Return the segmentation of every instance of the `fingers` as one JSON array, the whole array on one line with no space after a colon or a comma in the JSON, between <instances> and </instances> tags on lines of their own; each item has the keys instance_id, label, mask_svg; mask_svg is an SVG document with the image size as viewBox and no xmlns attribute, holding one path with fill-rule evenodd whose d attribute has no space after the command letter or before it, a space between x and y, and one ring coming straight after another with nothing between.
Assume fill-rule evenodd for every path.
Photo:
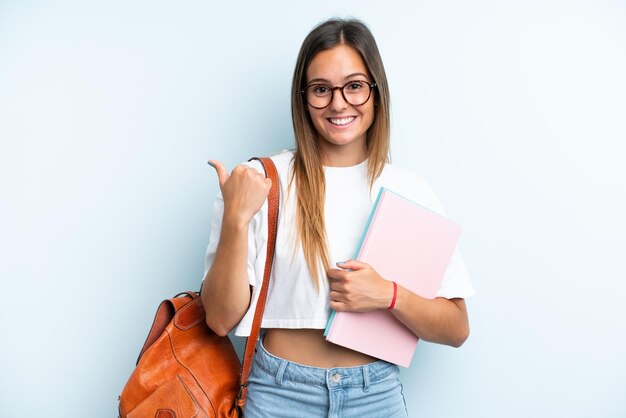
<instances>
[{"instance_id":1,"label":"fingers","mask_svg":"<svg viewBox=\"0 0 626 418\"><path fill-rule=\"evenodd\" d=\"M330 290L338 291L343 292L347 291L348 280L344 277L329 277L329 286Z\"/></svg>"},{"instance_id":2,"label":"fingers","mask_svg":"<svg viewBox=\"0 0 626 418\"><path fill-rule=\"evenodd\" d=\"M358 270L362 269L371 268L368 264L363 262L351 259L344 262L338 262L337 265L343 269Z\"/></svg>"},{"instance_id":3,"label":"fingers","mask_svg":"<svg viewBox=\"0 0 626 418\"><path fill-rule=\"evenodd\" d=\"M332 286L332 282L335 281L342 280L342 281L346 279L349 272L350 271L330 268L327 272L327 274Z\"/></svg>"},{"instance_id":4,"label":"fingers","mask_svg":"<svg viewBox=\"0 0 626 418\"><path fill-rule=\"evenodd\" d=\"M345 296L344 294L340 292L335 290L331 290L329 293L329 299L332 301L339 301L344 302L346 301Z\"/></svg>"},{"instance_id":5,"label":"fingers","mask_svg":"<svg viewBox=\"0 0 626 418\"><path fill-rule=\"evenodd\" d=\"M329 293L330 304L330 308L335 311L347 311L349 308L349 301L346 294L336 291L331 290Z\"/></svg>"},{"instance_id":6,"label":"fingers","mask_svg":"<svg viewBox=\"0 0 626 418\"><path fill-rule=\"evenodd\" d=\"M221 162L220 162L216 160L209 160L208 163L215 168L218 178L220 186L221 187L225 184L229 177L229 175L228 171Z\"/></svg>"},{"instance_id":7,"label":"fingers","mask_svg":"<svg viewBox=\"0 0 626 418\"><path fill-rule=\"evenodd\" d=\"M335 301L331 300L330 303L330 308L335 311L340 312L347 311L348 309L348 307L346 303L338 301Z\"/></svg>"},{"instance_id":8,"label":"fingers","mask_svg":"<svg viewBox=\"0 0 626 418\"><path fill-rule=\"evenodd\" d=\"M216 160L208 160L208 164L212 166L215 170L218 176L220 187L222 187L231 176L226 168L220 161ZM266 178L260 173L257 174L264 177L265 181L266 191L270 191L272 184L271 178ZM251 169L246 167L243 163L233 169L233 171L245 169L249 169L257 173L256 170Z\"/></svg>"},{"instance_id":9,"label":"fingers","mask_svg":"<svg viewBox=\"0 0 626 418\"><path fill-rule=\"evenodd\" d=\"M332 294L345 293L349 292L352 288L350 279L347 274L350 272L334 269L330 269L328 273L330 293Z\"/></svg>"}]
</instances>

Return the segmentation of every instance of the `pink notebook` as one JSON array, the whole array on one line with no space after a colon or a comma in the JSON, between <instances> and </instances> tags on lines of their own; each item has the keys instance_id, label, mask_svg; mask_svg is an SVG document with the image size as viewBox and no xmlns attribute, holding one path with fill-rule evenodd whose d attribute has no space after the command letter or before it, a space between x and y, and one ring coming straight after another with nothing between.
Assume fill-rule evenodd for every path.
<instances>
[{"instance_id":1,"label":"pink notebook","mask_svg":"<svg viewBox=\"0 0 626 418\"><path fill-rule=\"evenodd\" d=\"M385 188L381 188L357 252L356 259L369 264L383 277L396 283L423 297L431 299L435 298L448 265L461 233L460 226L447 218L401 196ZM345 312L332 312L325 332L326 340L404 367L409 367L418 339L413 333L394 317L390 311L380 310L365 313Z\"/></svg>"}]
</instances>

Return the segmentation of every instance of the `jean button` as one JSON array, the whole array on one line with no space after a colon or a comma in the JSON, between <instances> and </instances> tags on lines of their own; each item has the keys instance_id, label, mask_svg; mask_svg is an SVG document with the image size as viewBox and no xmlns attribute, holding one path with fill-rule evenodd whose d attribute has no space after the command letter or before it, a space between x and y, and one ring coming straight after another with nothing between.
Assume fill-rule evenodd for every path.
<instances>
[{"instance_id":1,"label":"jean button","mask_svg":"<svg viewBox=\"0 0 626 418\"><path fill-rule=\"evenodd\" d=\"M336 373L332 375L331 380L335 383L337 383L341 381L341 377L340 374Z\"/></svg>"}]
</instances>

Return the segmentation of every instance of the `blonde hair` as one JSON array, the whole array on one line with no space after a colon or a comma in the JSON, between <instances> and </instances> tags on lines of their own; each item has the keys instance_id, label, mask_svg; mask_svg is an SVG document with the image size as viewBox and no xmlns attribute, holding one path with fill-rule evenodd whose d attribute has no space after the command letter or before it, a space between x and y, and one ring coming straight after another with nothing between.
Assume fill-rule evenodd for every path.
<instances>
[{"instance_id":1,"label":"blonde hair","mask_svg":"<svg viewBox=\"0 0 626 418\"><path fill-rule=\"evenodd\" d=\"M355 19L330 19L316 26L304 40L299 53L292 82L291 99L292 117L296 143L293 161L293 168L289 184L289 190L295 179L297 192L296 215L297 233L296 240L301 243L305 259L315 285L319 290L322 268L325 277L331 263L325 229L324 211L325 197L325 180L319 144L319 137L308 114L306 100L301 93L306 83L306 71L313 57L319 52L342 44L350 46L359 53L377 86L373 94L375 114L374 119L366 135L366 155L368 159L368 178L371 192L374 182L381 174L386 163L390 161L389 155L390 137L390 102L388 84L382 60L373 35L363 23Z\"/></svg>"}]
</instances>

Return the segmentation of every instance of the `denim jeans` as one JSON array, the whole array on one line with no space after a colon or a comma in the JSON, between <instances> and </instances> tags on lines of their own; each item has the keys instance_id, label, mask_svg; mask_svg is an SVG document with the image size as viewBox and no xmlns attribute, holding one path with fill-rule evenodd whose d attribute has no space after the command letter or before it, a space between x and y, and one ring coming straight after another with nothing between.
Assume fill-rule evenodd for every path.
<instances>
[{"instance_id":1,"label":"denim jeans","mask_svg":"<svg viewBox=\"0 0 626 418\"><path fill-rule=\"evenodd\" d=\"M382 361L377 361L363 366L325 369L297 364L275 356L266 351L260 341L256 351L249 381L247 401L245 412L246 418L278 417L293 418L378 418L407 418L407 412L401 384L398 378L399 372L398 366Z\"/></svg>"}]
</instances>

